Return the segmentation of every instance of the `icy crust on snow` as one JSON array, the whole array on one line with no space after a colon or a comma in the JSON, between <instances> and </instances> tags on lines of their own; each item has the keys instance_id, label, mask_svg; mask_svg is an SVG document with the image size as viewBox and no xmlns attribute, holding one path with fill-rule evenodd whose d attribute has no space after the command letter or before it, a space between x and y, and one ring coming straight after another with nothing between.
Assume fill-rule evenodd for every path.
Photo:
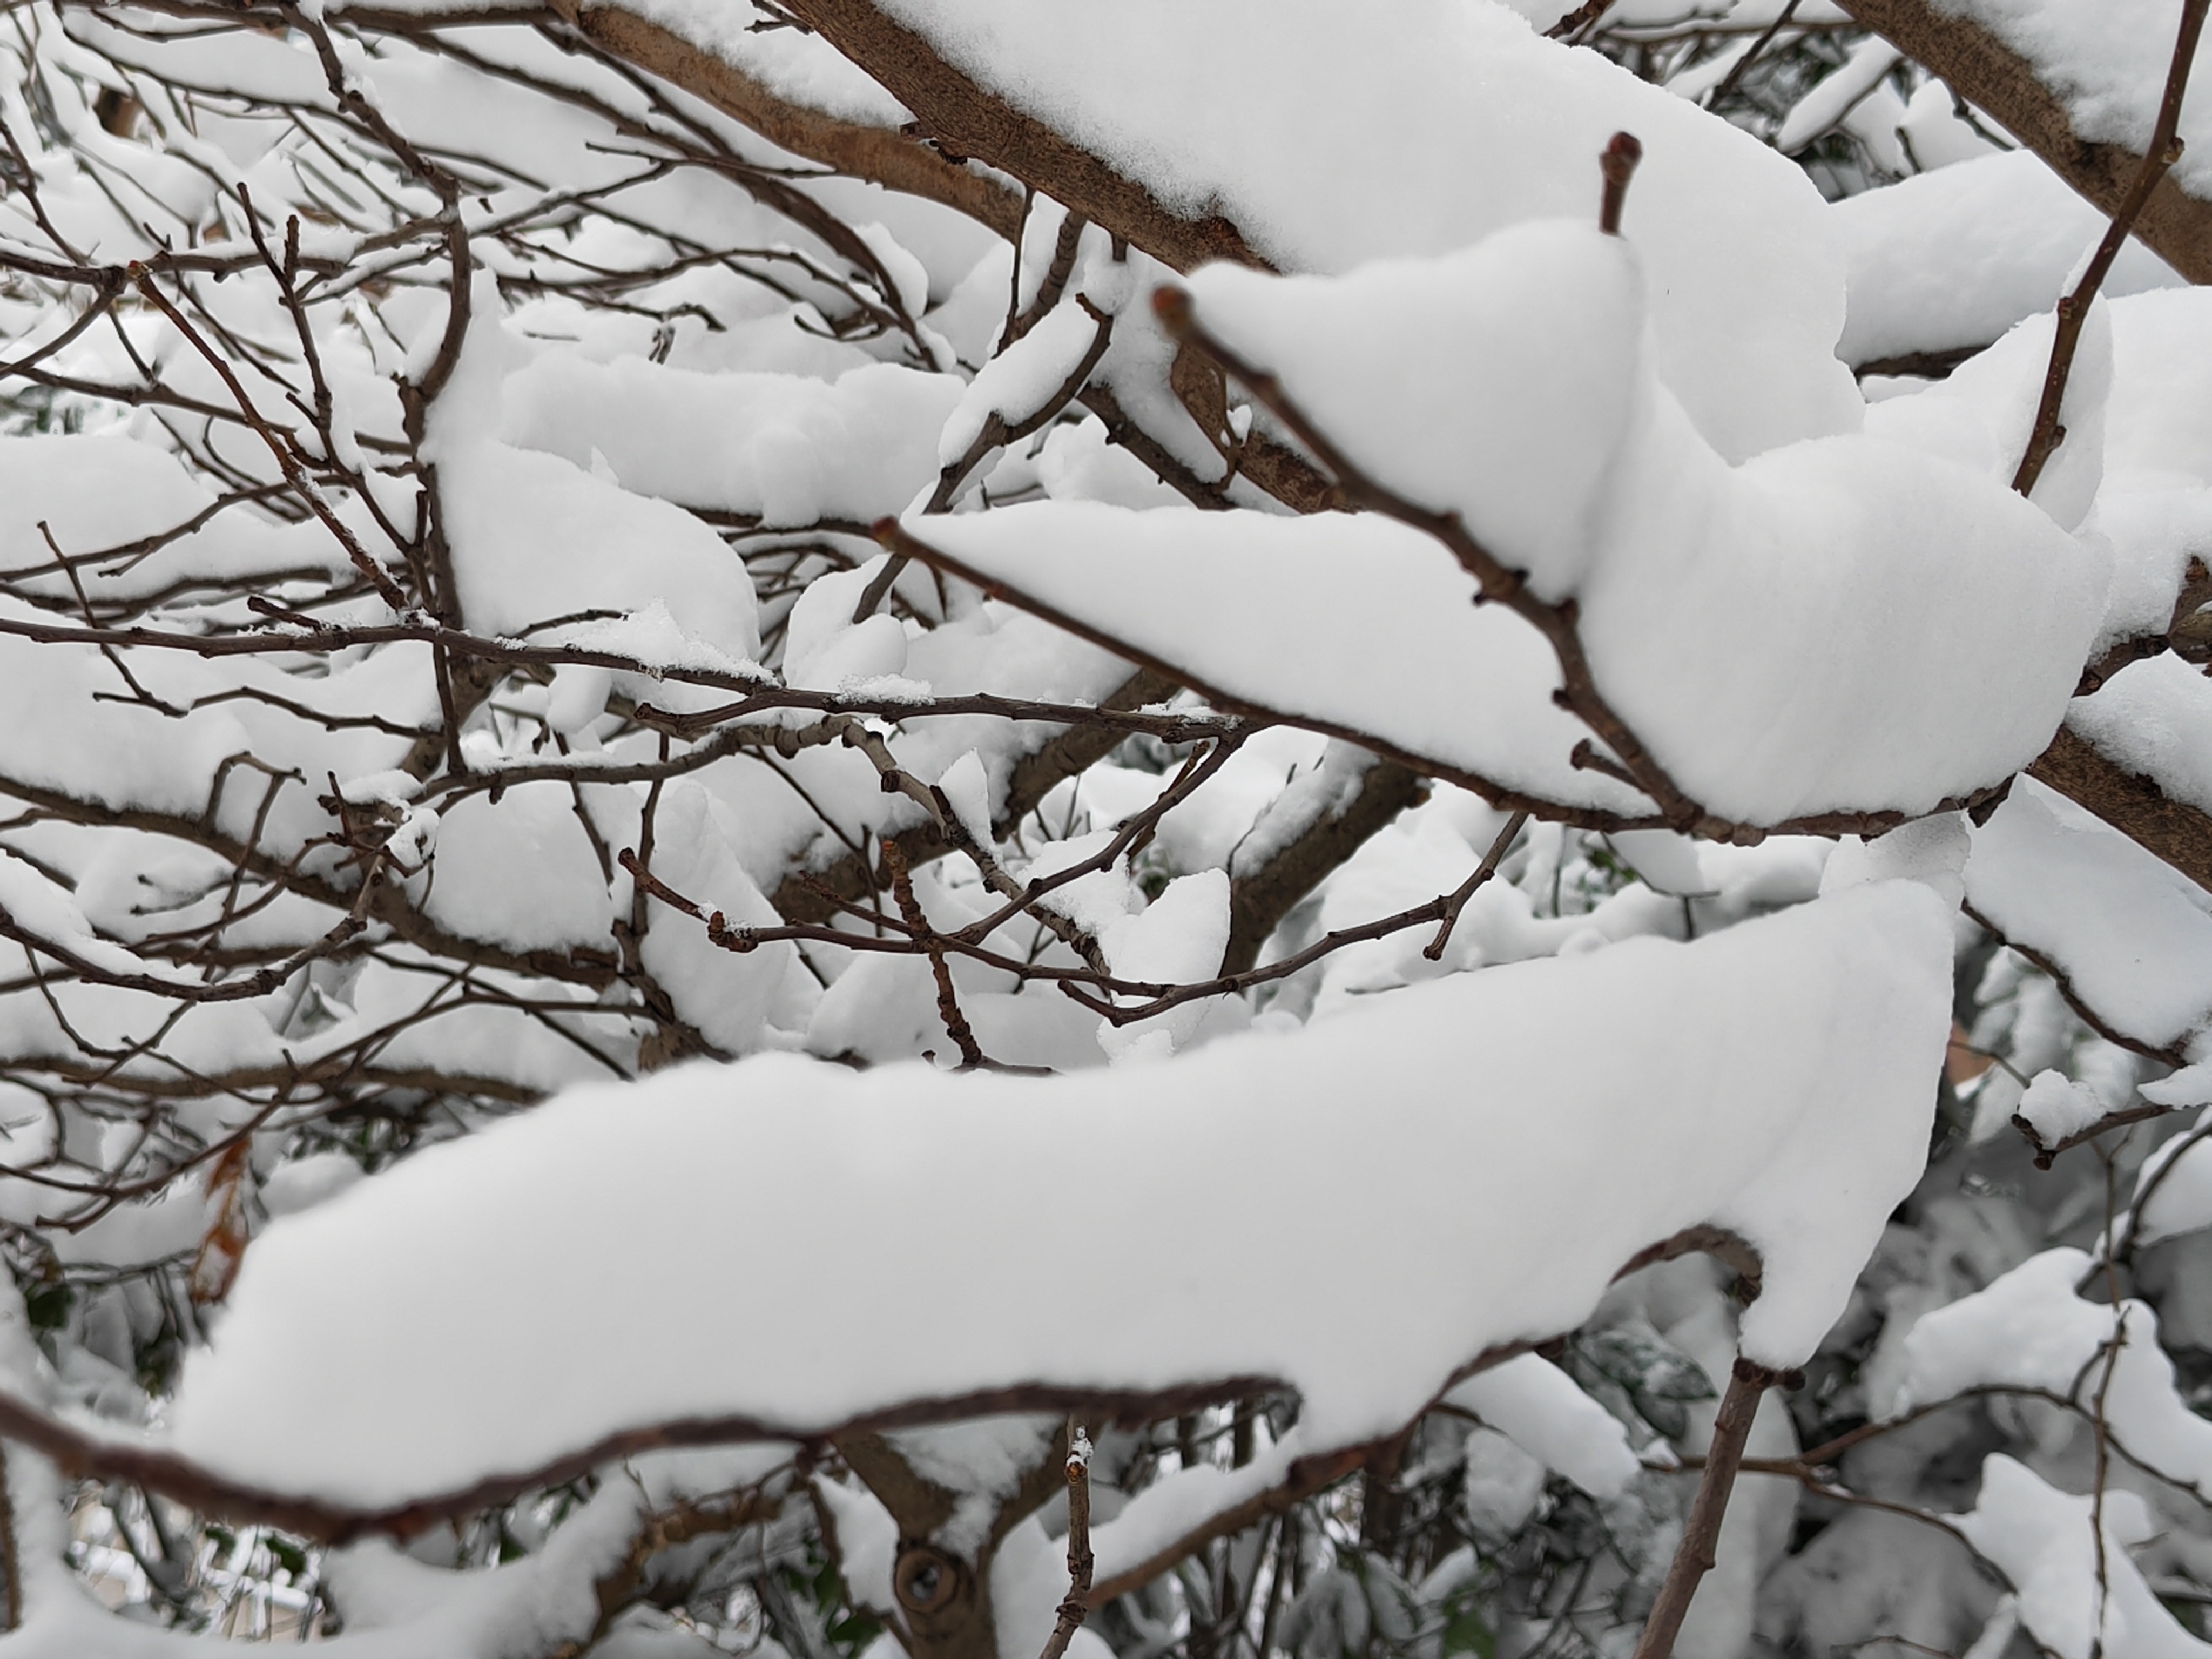
<instances>
[{"instance_id":1,"label":"icy crust on snow","mask_svg":"<svg viewBox=\"0 0 2212 1659\"><path fill-rule=\"evenodd\" d=\"M2018 149L1921 173L1837 201L1830 210L1844 248L1848 311L1838 355L1854 365L1911 354L1985 347L2024 319L2051 308L2109 222L2032 152ZM2181 283L2185 280L2141 243L2129 240L2100 290L2110 298Z\"/></svg>"},{"instance_id":2,"label":"icy crust on snow","mask_svg":"<svg viewBox=\"0 0 2212 1659\"><path fill-rule=\"evenodd\" d=\"M1595 222L1599 153L1615 130L1632 131L1645 147L1626 220L1650 260L1660 369L1709 439L1731 459L1856 424L1857 401L1832 349L1843 319L1839 264L1826 210L1802 173L1744 134L1601 58L1540 38L1522 16L1491 0L1406 0L1382 31L1328 0L1128 0L1108 8L1068 0L886 0L880 5L980 83L1091 151L1179 215L1227 216L1279 269L1338 273L1378 257L1442 254L1522 220L1565 216ZM1314 119L1315 88L1328 88L1329 119Z\"/></svg>"},{"instance_id":3,"label":"icy crust on snow","mask_svg":"<svg viewBox=\"0 0 2212 1659\"><path fill-rule=\"evenodd\" d=\"M1379 517L1128 510L1091 502L1025 503L978 514L910 519L915 533L1007 592L1010 601L1067 616L1172 668L1212 695L1297 720L1370 736L1398 749L1547 799L1632 812L1650 810L1640 793L1597 773L1571 769L1567 758L1585 730L1549 700L1559 682L1556 661L1536 632L1498 606L1474 607L1473 580L1426 536Z\"/></svg>"},{"instance_id":4,"label":"icy crust on snow","mask_svg":"<svg viewBox=\"0 0 2212 1659\"><path fill-rule=\"evenodd\" d=\"M2152 1589L2128 1552L2159 1530L2149 1507L2137 1492L2108 1488L2102 1501L2103 1549L2094 1534L2099 1504L2090 1497L2063 1493L2012 1457L1993 1453L1984 1461L1976 1509L1954 1519L1960 1532L2015 1588L2019 1619L2041 1650L2059 1659L2087 1659L2099 1651L2114 1659L2206 1659L2212 1648L2185 1630Z\"/></svg>"},{"instance_id":5,"label":"icy crust on snow","mask_svg":"<svg viewBox=\"0 0 2212 1659\"><path fill-rule=\"evenodd\" d=\"M2077 1249L2057 1249L2034 1255L1982 1290L1922 1316L1904 1340L1905 1372L1894 1413L1942 1401L1974 1389L2010 1389L2040 1392L2088 1407L2102 1390L2109 1431L2130 1458L2203 1495L2212 1495L2212 1423L2191 1410L2177 1389L2172 1364L2159 1345L2157 1316L2146 1304L2130 1299L2123 1304L2125 1331L2106 1387L2105 1358L2117 1324L2113 1308L2081 1297L2075 1288L2096 1271L2096 1260Z\"/></svg>"},{"instance_id":6,"label":"icy crust on snow","mask_svg":"<svg viewBox=\"0 0 2212 1659\"><path fill-rule=\"evenodd\" d=\"M1938 0L1942 9L1970 18L2026 60L2045 87L2060 97L2075 135L2089 142L2120 144L2141 155L2148 148L2172 57L2181 13L2181 0ZM2178 130L2185 147L2171 175L2191 195L2212 198L2212 107L2193 98L2185 102ZM2190 77L2196 86L2212 64L2212 40L2200 40Z\"/></svg>"},{"instance_id":7,"label":"icy crust on snow","mask_svg":"<svg viewBox=\"0 0 2212 1659\"><path fill-rule=\"evenodd\" d=\"M705 373L673 368L636 357L598 364L570 353L548 353L507 378L502 388L502 435L524 449L547 452L588 471L604 465L624 489L686 507L757 516L766 526L807 526L826 518L866 524L905 507L937 474L936 436L963 392L957 378L883 363L853 368L832 380L765 372Z\"/></svg>"},{"instance_id":8,"label":"icy crust on snow","mask_svg":"<svg viewBox=\"0 0 2212 1659\"><path fill-rule=\"evenodd\" d=\"M1765 1255L1766 1291L1743 1322L1743 1350L1768 1364L1802 1361L1843 1307L1859 1266L1918 1172L1949 1016L1950 921L1924 887L1887 882L1680 945L1652 940L1422 985L1290 1036L1261 1033L1214 1043L1168 1066L1031 1080L897 1066L860 1073L780 1054L582 1091L421 1157L271 1229L252 1249L213 1346L189 1362L174 1413L176 1447L240 1478L380 1503L532 1465L626 1425L727 1413L805 1428L892 1403L1021 1381L1135 1389L1252 1373L1282 1377L1305 1397L1296 1448L1346 1444L1401 1423L1485 1346L1571 1329L1634 1251L1697 1222L1730 1227ZM1388 1210L1348 1236L1299 1235L1288 1261L1225 1308L1187 1264L1237 1253L1290 1202L1338 1203L1358 1170L1389 1166L1398 1183ZM886 1267L884 1238L929 1251L928 1294ZM1397 1292L1377 1262L1411 1253L1437 1272ZM1146 1220L1104 1252L1090 1243L1123 1210ZM803 1237L811 1264L801 1277L767 1270ZM821 1227L824 1194L869 1226ZM1165 1133L1193 1156L1159 1159ZM1609 1041L1580 1040L1595 1014Z\"/></svg>"},{"instance_id":9,"label":"icy crust on snow","mask_svg":"<svg viewBox=\"0 0 2212 1659\"><path fill-rule=\"evenodd\" d=\"M2075 991L2109 1026L2156 1048L2167 1048L2212 1021L2212 896L2137 843L2033 780L2022 777L1986 824L1972 831L1972 851L1966 869L1966 902L2008 939L2054 963Z\"/></svg>"}]
</instances>

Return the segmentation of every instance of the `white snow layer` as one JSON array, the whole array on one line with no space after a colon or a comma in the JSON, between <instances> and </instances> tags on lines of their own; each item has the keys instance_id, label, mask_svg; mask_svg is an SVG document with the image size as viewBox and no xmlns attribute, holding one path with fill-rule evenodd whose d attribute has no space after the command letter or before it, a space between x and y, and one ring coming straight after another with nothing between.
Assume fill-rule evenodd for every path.
<instances>
[{"instance_id":1,"label":"white snow layer","mask_svg":"<svg viewBox=\"0 0 2212 1659\"><path fill-rule=\"evenodd\" d=\"M1977 21L2028 62L2041 82L2061 98L2076 136L2089 141L2121 144L2140 155L2147 149L2172 56L2181 12L2180 0L1942 0L1942 9ZM2185 147L2171 175L2191 195L2212 199L2212 106L2193 98L2184 105L2179 131ZM2192 84L2202 86L2212 57L2212 40L2200 40L2191 74Z\"/></svg>"},{"instance_id":2,"label":"white snow layer","mask_svg":"<svg viewBox=\"0 0 2212 1659\"><path fill-rule=\"evenodd\" d=\"M2051 309L2109 222L2030 151L2021 149L1990 155L1847 197L1830 209L1844 243L1849 312L1837 353L1854 365L1911 354L1988 346L2023 319ZM2182 283L2182 278L2141 243L2128 242L2100 290L2114 297Z\"/></svg>"},{"instance_id":3,"label":"white snow layer","mask_svg":"<svg viewBox=\"0 0 2212 1659\"><path fill-rule=\"evenodd\" d=\"M2154 1595L2127 1550L2148 1540L2156 1529L2148 1504L2134 1492L2108 1489L2102 1498L2104 1547L2100 1552L2092 1530L2098 1506L2093 1498L2061 1492L2015 1460L1998 1453L1985 1459L1977 1508L1955 1522L1970 1543L2003 1572L2017 1590L2019 1616L2041 1650L2062 1659L2087 1659L2095 1651L2114 1659L2205 1659L2212 1647L2189 1634Z\"/></svg>"},{"instance_id":4,"label":"white snow layer","mask_svg":"<svg viewBox=\"0 0 2212 1659\"><path fill-rule=\"evenodd\" d=\"M2115 1352L2108 1346L2117 1325L2113 1308L2082 1298L2075 1288L2094 1272L2094 1259L2079 1249L2058 1249L2038 1254L1975 1293L1922 1316L1904 1340L1905 1374L1894 1410L1899 1413L1981 1388L2028 1389L2087 1406L2101 1394L2109 1431L2128 1456L2177 1483L2212 1496L2212 1424L2191 1411L2177 1390L2172 1364L2159 1345L2157 1316L2145 1304L2124 1302L2125 1337ZM2106 1355L2112 1355L2109 1385L2105 1376Z\"/></svg>"},{"instance_id":5,"label":"white snow layer","mask_svg":"<svg viewBox=\"0 0 2212 1659\"><path fill-rule=\"evenodd\" d=\"M1629 1443L1625 1426L1556 1365L1535 1354L1523 1354L1467 1379L1450 1392L1449 1402L1471 1411L1535 1458L1595 1497L1617 1497L1643 1467Z\"/></svg>"},{"instance_id":6,"label":"white snow layer","mask_svg":"<svg viewBox=\"0 0 2212 1659\"><path fill-rule=\"evenodd\" d=\"M981 84L1097 155L1177 214L1225 216L1279 268L1339 273L1377 257L1443 254L1519 221L1565 215L1595 223L1600 189L1597 156L1614 130L1632 130L1645 147L1626 216L1651 265L1659 371L1710 441L1731 459L1856 424L1857 401L1832 349L1842 321L1839 257L1826 208L1802 172L1753 139L1602 58L1539 37L1522 16L1492 0L1402 0L1385 30L1329 0L1126 0L1107 8L1071 0L887 0L881 6ZM1328 88L1328 119L1314 119L1315 88ZM719 0L681 0L706 12Z\"/></svg>"},{"instance_id":7,"label":"white snow layer","mask_svg":"<svg viewBox=\"0 0 2212 1659\"><path fill-rule=\"evenodd\" d=\"M1457 513L1475 537L1549 598L1574 594L1598 685L1687 793L1715 812L1763 824L1826 811L1890 808L1916 812L2008 775L2039 754L2062 716L2103 611L2109 562L1987 473L1870 434L1808 440L1733 467L1696 434L1649 364L1639 259L1623 240L1558 222L1518 226L1457 255L1373 264L1343 278L1278 278L1217 264L1191 280L1201 325L1267 370L1356 465L1425 507ZM916 522L916 532L990 580L1127 641L1224 694L1291 716L1370 733L1402 749L1556 799L1609 805L1596 778L1565 766L1579 727L1545 705L1557 677L1547 651L1510 617L1463 611L1472 587L1444 549L1355 520L1317 520L1296 531L1217 515L1151 514L1056 502L957 520ZM1173 617L1143 616L1163 584L1179 598Z\"/></svg>"},{"instance_id":8,"label":"white snow layer","mask_svg":"<svg viewBox=\"0 0 2212 1659\"><path fill-rule=\"evenodd\" d=\"M1891 881L1856 889L1685 945L1650 939L1417 986L1301 1032L1222 1040L1169 1065L1039 1080L896 1066L860 1073L780 1054L573 1093L275 1223L252 1249L212 1346L190 1360L174 1412L176 1447L239 1477L365 1501L388 1501L538 1463L626 1425L735 1413L803 1430L890 1404L1021 1381L1131 1389L1261 1373L1301 1389L1304 1415L1281 1455L1360 1441L1404 1422L1485 1347L1572 1328L1634 1252L1693 1223L1729 1227L1763 1253L1766 1292L1744 1317L1743 1350L1765 1364L1801 1362L1844 1306L1857 1269L1919 1170L1949 1018L1950 921L1924 886ZM1187 1267L1238 1253L1290 1203L1360 1206L1360 1225L1293 1238L1293 1256L1226 1307ZM1437 1271L1402 1289L1377 1263L1412 1255ZM926 1285L885 1259L884 1239L909 1264L926 1249ZM825 1202L867 1225L823 1226ZM807 1255L803 1275L778 1269L793 1248ZM1195 1151L1161 1161L1160 1135Z\"/></svg>"},{"instance_id":9,"label":"white snow layer","mask_svg":"<svg viewBox=\"0 0 2212 1659\"><path fill-rule=\"evenodd\" d=\"M2212 896L2144 848L2031 779L2022 777L1986 825L1974 830L1966 878L1967 902L2008 940L2055 963L2080 997L2112 1028L2157 1048L2167 1048L2212 1020Z\"/></svg>"},{"instance_id":10,"label":"white snow layer","mask_svg":"<svg viewBox=\"0 0 2212 1659\"><path fill-rule=\"evenodd\" d=\"M936 474L935 435L963 392L957 378L883 363L853 368L830 381L796 374L689 372L635 358L597 364L569 353L548 353L507 378L503 387L503 436L524 448L548 452L587 470L598 454L625 489L690 507L756 515L767 526L807 526L824 518L866 523L904 507Z\"/></svg>"}]
</instances>

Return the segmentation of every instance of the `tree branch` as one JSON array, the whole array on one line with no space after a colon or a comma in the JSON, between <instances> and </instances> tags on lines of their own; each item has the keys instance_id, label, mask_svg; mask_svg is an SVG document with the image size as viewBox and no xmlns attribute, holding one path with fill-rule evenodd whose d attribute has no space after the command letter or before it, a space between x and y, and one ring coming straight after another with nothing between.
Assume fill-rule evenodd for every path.
<instances>
[{"instance_id":1,"label":"tree branch","mask_svg":"<svg viewBox=\"0 0 2212 1659\"><path fill-rule=\"evenodd\" d=\"M1634 1652L1634 1659L1668 1659L1701 1577L1715 1565L1717 1545L1726 1508L1761 1397L1768 1388L1781 1381L1783 1375L1738 1357L1717 1413L1700 1483L1678 1549Z\"/></svg>"},{"instance_id":2,"label":"tree branch","mask_svg":"<svg viewBox=\"0 0 2212 1659\"><path fill-rule=\"evenodd\" d=\"M1940 76L1957 94L1984 110L2082 196L2110 216L2119 212L2147 158L2121 146L2086 141L2075 131L2063 105L2028 61L1977 22L1942 8L1935 0L1838 0L1844 10ZM2212 203L2187 194L2169 177L2156 180L2133 224L2134 234L2191 282L2212 282Z\"/></svg>"}]
</instances>

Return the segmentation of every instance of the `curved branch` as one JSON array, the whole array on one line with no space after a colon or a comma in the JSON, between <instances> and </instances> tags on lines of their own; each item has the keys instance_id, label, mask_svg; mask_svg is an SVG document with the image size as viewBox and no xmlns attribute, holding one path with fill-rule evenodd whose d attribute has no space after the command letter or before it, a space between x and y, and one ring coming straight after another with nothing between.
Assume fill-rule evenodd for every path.
<instances>
[{"instance_id":1,"label":"curved branch","mask_svg":"<svg viewBox=\"0 0 2212 1659\"><path fill-rule=\"evenodd\" d=\"M1286 1389L1282 1380L1254 1373L1147 1389L1108 1389L1028 1382L908 1401L821 1425L775 1422L746 1413L687 1417L623 1429L527 1470L496 1473L438 1493L387 1504L357 1504L277 1491L234 1478L171 1449L81 1426L0 1389L0 1439L27 1446L74 1475L129 1481L206 1516L269 1525L335 1547L372 1534L405 1539L447 1519L479 1511L646 1451L751 1443L785 1443L817 1455L854 1437L1009 1413L1081 1413L1085 1423L1136 1425ZM1279 1486L1203 1520L1170 1547L1093 1587L1094 1605L1134 1588L1188 1551L1309 1495L1358 1467L1380 1441L1291 1459ZM1748 1248L1732 1235L1703 1226L1686 1229L1633 1257L1623 1274L1651 1260L1727 1243L1733 1252ZM1441 1381L1432 1401L1469 1376L1542 1345L1518 1341L1485 1349Z\"/></svg>"}]
</instances>

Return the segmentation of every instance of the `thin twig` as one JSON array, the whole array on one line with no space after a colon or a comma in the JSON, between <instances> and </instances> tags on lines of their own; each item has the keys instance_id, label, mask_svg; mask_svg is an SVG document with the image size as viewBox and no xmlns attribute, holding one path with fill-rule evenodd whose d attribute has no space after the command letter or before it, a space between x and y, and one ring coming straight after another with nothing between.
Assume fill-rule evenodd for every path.
<instances>
[{"instance_id":1,"label":"thin twig","mask_svg":"<svg viewBox=\"0 0 2212 1659\"><path fill-rule=\"evenodd\" d=\"M1714 110L1735 88L1754 62L1759 58L1795 15L1802 0L1788 0L1773 21L1731 67L1723 79L1706 97L1703 107Z\"/></svg>"},{"instance_id":2,"label":"thin twig","mask_svg":"<svg viewBox=\"0 0 2212 1659\"><path fill-rule=\"evenodd\" d=\"M1437 933L1421 954L1431 962L1440 960L1462 912L1476 890L1489 881L1530 817L1525 811L1513 813L1494 840L1480 865L1463 884L1443 900L1443 913Z\"/></svg>"},{"instance_id":3,"label":"thin twig","mask_svg":"<svg viewBox=\"0 0 2212 1659\"><path fill-rule=\"evenodd\" d=\"M935 983L939 1017L961 1053L963 1069L981 1068L988 1062L957 1002L945 950L939 935L932 929L915 891L906 862L895 838L884 837L879 842L883 860L890 875L894 896L910 932L918 939L928 960Z\"/></svg>"},{"instance_id":4,"label":"thin twig","mask_svg":"<svg viewBox=\"0 0 2212 1659\"><path fill-rule=\"evenodd\" d=\"M1055 1625L1041 1651L1040 1659L1062 1659L1073 1635L1086 1619L1095 1561L1090 1541L1090 1498L1087 1473L1093 1447L1084 1428L1079 1425L1073 1430L1066 1464L1068 1494L1069 1526L1066 1547L1071 1589L1059 1606Z\"/></svg>"},{"instance_id":5,"label":"thin twig","mask_svg":"<svg viewBox=\"0 0 2212 1659\"><path fill-rule=\"evenodd\" d=\"M1700 1580L1716 1565L1716 1547L1728 1503L1760 1400L1767 1388L1782 1380L1782 1375L1739 1356L1717 1412L1699 1486L1677 1552L1634 1651L1633 1659L1668 1659Z\"/></svg>"}]
</instances>

